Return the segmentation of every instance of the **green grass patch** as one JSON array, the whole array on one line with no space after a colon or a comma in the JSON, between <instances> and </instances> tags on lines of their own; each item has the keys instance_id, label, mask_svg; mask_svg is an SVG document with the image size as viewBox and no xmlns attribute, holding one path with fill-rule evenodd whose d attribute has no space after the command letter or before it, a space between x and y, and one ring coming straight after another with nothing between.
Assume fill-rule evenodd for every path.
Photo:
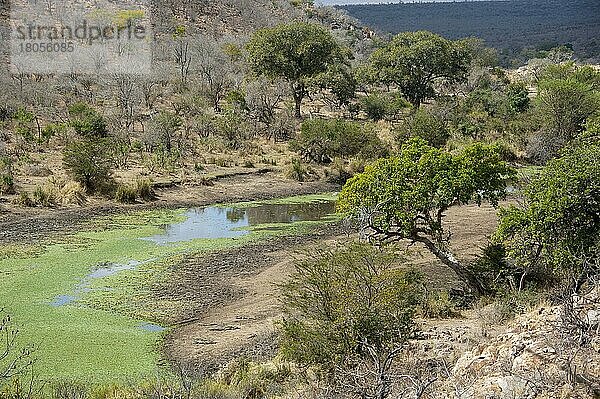
<instances>
[{"instance_id":1,"label":"green grass patch","mask_svg":"<svg viewBox=\"0 0 600 399\"><path fill-rule=\"evenodd\" d=\"M59 238L59 242L42 245L8 245L0 247L0 308L5 307L19 327L19 345L35 344L36 372L43 380L68 379L96 383L119 382L133 380L152 374L161 363L158 349L163 333L144 330L139 326L145 321L161 320L174 307L182 304L169 303L168 299L157 301L152 295L152 286L172 276L169 269L177 260L186 255L231 248L277 235L304 234L320 224L336 220L335 216L316 221L265 224L249 227L249 234L233 238L201 239L165 245L158 245L150 241L139 239L161 233L164 225L184 221L184 209L135 212L96 219L85 225L86 231ZM135 269L93 280L86 277L92 271L108 263L124 264L132 260L148 261ZM237 209L267 203L304 203L336 199L328 194L262 202L234 204ZM77 296L76 301L63 306L52 306L57 297L65 295Z\"/></svg>"},{"instance_id":2,"label":"green grass patch","mask_svg":"<svg viewBox=\"0 0 600 399\"><path fill-rule=\"evenodd\" d=\"M250 201L245 202L217 204L216 207L248 208L257 207L264 205L275 204L273 205L282 204L305 204L317 202L325 202L336 201L338 197L338 193L333 192L329 193L312 194L289 197L264 200Z\"/></svg>"}]
</instances>

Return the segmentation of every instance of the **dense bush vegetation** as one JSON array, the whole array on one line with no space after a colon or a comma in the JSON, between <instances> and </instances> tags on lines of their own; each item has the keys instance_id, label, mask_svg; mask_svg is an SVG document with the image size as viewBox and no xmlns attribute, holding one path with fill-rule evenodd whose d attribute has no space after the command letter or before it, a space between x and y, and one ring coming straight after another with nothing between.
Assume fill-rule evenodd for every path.
<instances>
[{"instance_id":1,"label":"dense bush vegetation","mask_svg":"<svg viewBox=\"0 0 600 399\"><path fill-rule=\"evenodd\" d=\"M299 153L307 160L320 163L331 163L335 157L348 158L358 156L367 159L376 159L387 154L386 145L378 138L373 127L367 124L337 119L312 119L304 121L296 139L291 142L291 148Z\"/></svg>"},{"instance_id":2,"label":"dense bush vegetation","mask_svg":"<svg viewBox=\"0 0 600 399\"><path fill-rule=\"evenodd\" d=\"M279 326L281 333L280 349L285 357L300 364L319 366L331 376L334 371L351 370L366 359L370 362L373 372L380 373L381 379L372 386L362 386L358 389L364 392L376 391L385 392L389 390L389 375L393 360L404 343L415 334L416 328L413 318L420 294L418 287L419 276L414 272L402 267L402 259L393 254L366 244L352 244L336 250L317 251L308 259L297 264L289 281L282 286L283 301L286 315ZM377 365L378 361L385 362L385 366Z\"/></svg>"},{"instance_id":3,"label":"dense bush vegetation","mask_svg":"<svg viewBox=\"0 0 600 399\"><path fill-rule=\"evenodd\" d=\"M557 274L578 286L600 271L600 224L598 219L600 199L600 169L598 162L600 155L600 145L597 138L589 139L584 136L575 143L564 149L560 157L549 162L527 187L524 193L525 201L522 206L513 206L503 209L500 214L501 219L496 238L505 245L509 255L515 262L514 266L520 275L519 288L523 288L527 282L539 274L550 276ZM591 124L587 134L598 134L598 124Z\"/></svg>"},{"instance_id":4,"label":"dense bush vegetation","mask_svg":"<svg viewBox=\"0 0 600 399\"><path fill-rule=\"evenodd\" d=\"M110 144L106 139L85 139L72 142L64 149L63 156L64 167L75 181L82 184L82 185L88 193L103 191L111 182L111 161L106 151Z\"/></svg>"},{"instance_id":5,"label":"dense bush vegetation","mask_svg":"<svg viewBox=\"0 0 600 399\"><path fill-rule=\"evenodd\" d=\"M439 116L425 110L420 109L405 118L403 122L397 127L395 132L398 140L401 143L412 137L417 137L425 140L431 145L435 147L443 147L446 143L450 135L449 129L446 122Z\"/></svg>"}]
</instances>

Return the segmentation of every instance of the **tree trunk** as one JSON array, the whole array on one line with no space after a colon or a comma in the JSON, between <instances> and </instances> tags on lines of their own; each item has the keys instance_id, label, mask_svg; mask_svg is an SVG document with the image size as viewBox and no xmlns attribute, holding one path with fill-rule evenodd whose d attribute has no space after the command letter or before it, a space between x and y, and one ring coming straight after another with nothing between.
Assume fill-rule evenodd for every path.
<instances>
[{"instance_id":1,"label":"tree trunk","mask_svg":"<svg viewBox=\"0 0 600 399\"><path fill-rule=\"evenodd\" d=\"M448 251L441 250L432 241L425 237L419 236L410 237L415 241L423 243L428 249L432 253L442 262L453 270L460 279L464 282L479 296L486 294L488 291L475 275L475 274L468 270Z\"/></svg>"},{"instance_id":2,"label":"tree trunk","mask_svg":"<svg viewBox=\"0 0 600 399\"><path fill-rule=\"evenodd\" d=\"M297 118L301 118L301 98L296 98L296 96L294 96L295 106L295 117Z\"/></svg>"},{"instance_id":3,"label":"tree trunk","mask_svg":"<svg viewBox=\"0 0 600 399\"><path fill-rule=\"evenodd\" d=\"M301 83L295 83L297 84L292 83L292 93L295 104L295 117L297 118L301 118L301 103L305 95L305 89L303 84Z\"/></svg>"}]
</instances>

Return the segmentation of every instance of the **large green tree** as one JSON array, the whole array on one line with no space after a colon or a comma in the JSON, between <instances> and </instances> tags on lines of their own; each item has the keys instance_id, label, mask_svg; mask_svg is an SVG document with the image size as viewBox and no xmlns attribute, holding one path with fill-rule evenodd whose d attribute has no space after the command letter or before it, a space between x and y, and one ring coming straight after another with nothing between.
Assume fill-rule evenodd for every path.
<instances>
[{"instance_id":1,"label":"large green tree","mask_svg":"<svg viewBox=\"0 0 600 399\"><path fill-rule=\"evenodd\" d=\"M344 52L330 32L321 26L309 23L296 22L288 24L283 24L270 28L261 29L255 32L247 46L248 62L252 70L257 74L275 78L282 78L289 82L295 103L295 117L301 117L301 102L307 94L308 80L327 71L328 67L340 61L343 57Z\"/></svg>"},{"instance_id":2,"label":"large green tree","mask_svg":"<svg viewBox=\"0 0 600 399\"><path fill-rule=\"evenodd\" d=\"M466 148L457 156L428 145L422 138L412 138L403 145L398 155L382 159L366 167L365 171L349 180L343 188L339 200L339 210L348 216L359 221L363 234L382 241L391 241L405 239L422 244L443 263L451 268L471 289L480 294L486 292L485 288L472 271L460 262L449 249L450 233L444 223L444 214L451 206L474 202L480 205L484 199L495 205L505 196L506 182L514 176L514 170L502 161L498 147L475 144Z\"/></svg>"},{"instance_id":3,"label":"large green tree","mask_svg":"<svg viewBox=\"0 0 600 399\"><path fill-rule=\"evenodd\" d=\"M427 31L399 33L386 45L376 50L370 57L370 65L378 81L388 86L396 85L402 93L417 109L422 102L435 96L435 83L441 81L452 83L463 81L469 69L473 55L472 41L466 40L452 41Z\"/></svg>"},{"instance_id":4,"label":"large green tree","mask_svg":"<svg viewBox=\"0 0 600 399\"><path fill-rule=\"evenodd\" d=\"M585 279L589 273L598 273L600 258L600 162L600 123L590 124L588 131L572 145L565 149L560 157L550 161L525 189L523 205L515 205L502 209L500 214L501 220L495 238L506 246L508 254L515 264L515 272L521 276L519 288L524 288L528 278L541 272L569 277L579 286Z\"/></svg>"}]
</instances>

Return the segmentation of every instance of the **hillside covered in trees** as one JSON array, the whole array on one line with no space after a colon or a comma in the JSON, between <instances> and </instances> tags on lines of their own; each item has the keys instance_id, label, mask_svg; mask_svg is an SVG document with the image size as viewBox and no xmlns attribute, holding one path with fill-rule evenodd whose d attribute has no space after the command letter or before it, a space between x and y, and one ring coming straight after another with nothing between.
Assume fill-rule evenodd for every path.
<instances>
[{"instance_id":1,"label":"hillside covered in trees","mask_svg":"<svg viewBox=\"0 0 600 399\"><path fill-rule=\"evenodd\" d=\"M593 0L510 0L505 1L448 2L430 3L347 5L340 7L364 24L382 33L396 33L404 31L429 30L450 38L478 37L484 40L487 45L498 50L503 64L515 66L530 58L535 57L538 52L561 46L566 46L573 49L577 57L583 59L598 59L600 55L600 2Z\"/></svg>"}]
</instances>

